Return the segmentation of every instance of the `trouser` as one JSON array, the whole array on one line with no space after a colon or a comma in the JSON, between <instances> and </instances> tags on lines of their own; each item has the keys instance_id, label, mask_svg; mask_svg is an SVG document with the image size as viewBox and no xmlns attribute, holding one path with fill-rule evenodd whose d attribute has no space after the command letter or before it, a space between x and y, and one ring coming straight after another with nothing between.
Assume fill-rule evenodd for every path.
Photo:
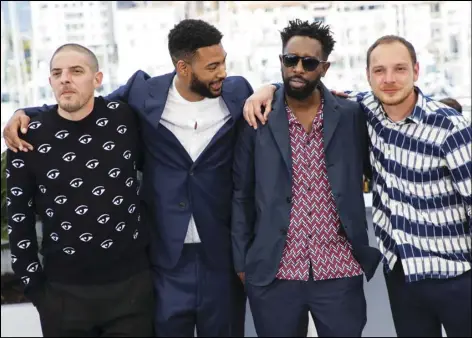
<instances>
[{"instance_id":1,"label":"trouser","mask_svg":"<svg viewBox=\"0 0 472 338\"><path fill-rule=\"evenodd\" d=\"M336 336L353 336L360 337L366 322L366 303L363 286L363 275L354 277L315 281L311 278L307 281L275 280L268 286L254 286L247 282L246 287L256 330L258 337L297 337L306 336L307 328L307 312L309 311L313 318L319 337Z\"/></svg>"},{"instance_id":2,"label":"trouser","mask_svg":"<svg viewBox=\"0 0 472 338\"><path fill-rule=\"evenodd\" d=\"M154 293L150 271L146 270L120 282L101 285L85 286L75 286L53 283L47 283L42 290L42 296L37 305L44 337L110 337L114 336L129 337L150 337L154 336L153 324L154 302Z\"/></svg>"},{"instance_id":3,"label":"trouser","mask_svg":"<svg viewBox=\"0 0 472 338\"><path fill-rule=\"evenodd\" d=\"M410 283L406 282L401 262L398 261L391 272L385 276L392 314L396 332L399 337L442 337L442 324L448 337L472 337L471 288L471 270L457 277L448 279L428 279Z\"/></svg>"},{"instance_id":4,"label":"trouser","mask_svg":"<svg viewBox=\"0 0 472 338\"><path fill-rule=\"evenodd\" d=\"M156 298L155 330L158 337L193 337L196 329L197 336L214 337L244 337L246 298L243 285L233 270L216 271L208 267L202 259L202 244L185 244L179 261L173 269L168 270L153 266L153 276Z\"/></svg>"}]
</instances>

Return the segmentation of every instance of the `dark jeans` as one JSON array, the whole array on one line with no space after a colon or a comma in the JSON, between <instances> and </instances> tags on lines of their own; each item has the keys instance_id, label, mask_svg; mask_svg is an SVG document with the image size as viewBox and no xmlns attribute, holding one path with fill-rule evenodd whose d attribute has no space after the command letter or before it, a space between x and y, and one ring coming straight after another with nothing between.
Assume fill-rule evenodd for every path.
<instances>
[{"instance_id":1,"label":"dark jeans","mask_svg":"<svg viewBox=\"0 0 472 338\"><path fill-rule=\"evenodd\" d=\"M40 318L43 334L46 337L154 337L153 323L154 307L154 293L150 271L146 271L135 275L124 281L112 284L88 286L75 286L52 283L46 283L36 303Z\"/></svg>"},{"instance_id":2,"label":"dark jeans","mask_svg":"<svg viewBox=\"0 0 472 338\"><path fill-rule=\"evenodd\" d=\"M471 290L471 270L457 277L449 279L428 279L416 282L406 283L401 263L399 260L391 273L385 276L395 328L399 337L442 337L441 324L443 325L448 337L472 337Z\"/></svg>"}]
</instances>

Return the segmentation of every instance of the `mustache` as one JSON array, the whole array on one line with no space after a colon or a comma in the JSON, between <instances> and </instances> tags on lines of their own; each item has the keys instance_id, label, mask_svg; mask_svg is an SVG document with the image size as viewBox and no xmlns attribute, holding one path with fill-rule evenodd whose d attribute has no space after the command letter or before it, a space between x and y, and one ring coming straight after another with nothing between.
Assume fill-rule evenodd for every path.
<instances>
[{"instance_id":1,"label":"mustache","mask_svg":"<svg viewBox=\"0 0 472 338\"><path fill-rule=\"evenodd\" d=\"M310 82L309 81L299 76L293 76L291 77L290 77L286 80L290 81L293 80L297 80L302 82L306 84Z\"/></svg>"}]
</instances>

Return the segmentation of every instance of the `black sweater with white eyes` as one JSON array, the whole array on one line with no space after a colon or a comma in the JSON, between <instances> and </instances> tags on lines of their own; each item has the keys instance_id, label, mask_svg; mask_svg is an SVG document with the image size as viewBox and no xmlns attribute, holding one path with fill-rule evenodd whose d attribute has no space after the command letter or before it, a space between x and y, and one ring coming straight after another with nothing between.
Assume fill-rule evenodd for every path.
<instances>
[{"instance_id":1,"label":"black sweater with white eyes","mask_svg":"<svg viewBox=\"0 0 472 338\"><path fill-rule=\"evenodd\" d=\"M35 147L33 152L7 152L7 192L8 228L13 270L22 280L27 294L46 281L77 285L112 283L125 279L149 266L146 250L148 234L141 219L136 165L140 163L140 154L138 128L135 115L127 105L121 102L108 102L101 97L96 97L93 112L80 121L71 121L63 118L58 114L56 105L52 110L32 117L24 139ZM38 245L35 225L38 215L43 225L41 253L44 258L42 265L38 257Z\"/></svg>"}]
</instances>

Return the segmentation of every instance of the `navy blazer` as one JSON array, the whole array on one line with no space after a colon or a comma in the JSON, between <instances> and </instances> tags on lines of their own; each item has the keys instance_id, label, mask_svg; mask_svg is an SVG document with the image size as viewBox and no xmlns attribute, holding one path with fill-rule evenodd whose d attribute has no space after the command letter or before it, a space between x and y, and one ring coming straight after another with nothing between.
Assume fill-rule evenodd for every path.
<instances>
[{"instance_id":1,"label":"navy blazer","mask_svg":"<svg viewBox=\"0 0 472 338\"><path fill-rule=\"evenodd\" d=\"M266 124L255 130L245 123L241 125L242 131L236 145L233 170L234 182L232 232L234 263L237 272L245 272L247 282L257 286L269 285L274 279L281 260L290 221L290 215L292 204L292 161L288 120L285 108L284 91L283 85L275 93L272 111ZM352 247L354 256L360 264L368 280L372 279L381 257L379 250L369 246L363 191L363 172L368 163L368 138L364 113L357 103L333 96L327 88L322 85L324 100L324 149L329 181L343 228Z\"/></svg>"},{"instance_id":2,"label":"navy blazer","mask_svg":"<svg viewBox=\"0 0 472 338\"><path fill-rule=\"evenodd\" d=\"M225 79L222 88L222 97L230 113L231 117L212 139L194 163L179 141L169 130L159 123L163 112L175 72L155 77L151 77L143 71L137 71L125 84L106 97L107 101L125 101L138 115L144 149L143 178L140 190L140 195L142 200L141 215L150 226L151 240L151 261L153 265L167 269L175 267L180 257L192 213L204 248L204 258L209 265L217 269L233 269L233 261L231 253L231 228L232 174L233 152L236 139L236 123L242 119L242 112L245 101L253 92L251 85L241 76L232 76ZM26 109L27 113L37 112L38 108Z\"/></svg>"}]
</instances>

